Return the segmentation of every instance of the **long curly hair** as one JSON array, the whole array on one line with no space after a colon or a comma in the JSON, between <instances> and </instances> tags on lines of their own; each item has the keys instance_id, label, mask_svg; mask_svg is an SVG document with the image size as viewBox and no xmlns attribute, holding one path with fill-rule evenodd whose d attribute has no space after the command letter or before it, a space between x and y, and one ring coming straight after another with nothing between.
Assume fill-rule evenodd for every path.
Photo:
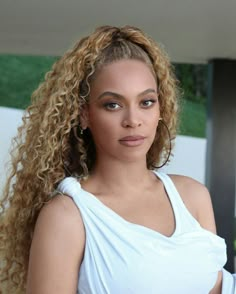
<instances>
[{"instance_id":1,"label":"long curly hair","mask_svg":"<svg viewBox=\"0 0 236 294\"><path fill-rule=\"evenodd\" d=\"M14 139L14 146L11 153L12 159L11 171L5 186L0 208L0 233L1 279L7 293L24 293L28 266L30 248L35 225L39 213L43 205L50 200L58 184L65 176L72 175L79 177L88 176L95 163L96 157L96 150L90 131L86 130L82 135L80 131L80 117L84 104L88 103L91 83L101 68L107 64L122 59L129 59L140 60L147 64L156 78L159 93L160 111L164 124L158 124L155 140L147 154L147 168L152 169L162 161L166 159L170 151L170 142L176 135L179 93L176 79L174 75L172 66L164 50L153 40L137 28L129 26L121 27L103 26L98 28L90 35L80 40L72 49L68 51L53 65L51 70L45 76L45 80L32 95L32 103L25 112L22 125L18 130L18 134ZM170 130L168 135L166 126Z\"/></svg>"}]
</instances>

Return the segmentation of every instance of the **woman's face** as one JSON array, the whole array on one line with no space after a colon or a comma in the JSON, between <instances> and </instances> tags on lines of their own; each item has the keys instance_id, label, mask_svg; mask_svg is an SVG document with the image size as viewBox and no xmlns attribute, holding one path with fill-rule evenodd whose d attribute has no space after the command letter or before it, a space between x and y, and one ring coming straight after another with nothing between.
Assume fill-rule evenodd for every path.
<instances>
[{"instance_id":1,"label":"woman's face","mask_svg":"<svg viewBox=\"0 0 236 294\"><path fill-rule=\"evenodd\" d=\"M92 134L96 148L98 160L103 159L114 159L127 162L128 161L146 160L146 155L153 142L160 115L156 81L150 69L145 63L135 60L121 60L105 66L100 70L91 86L90 97L90 101L86 111L85 122Z\"/></svg>"}]
</instances>

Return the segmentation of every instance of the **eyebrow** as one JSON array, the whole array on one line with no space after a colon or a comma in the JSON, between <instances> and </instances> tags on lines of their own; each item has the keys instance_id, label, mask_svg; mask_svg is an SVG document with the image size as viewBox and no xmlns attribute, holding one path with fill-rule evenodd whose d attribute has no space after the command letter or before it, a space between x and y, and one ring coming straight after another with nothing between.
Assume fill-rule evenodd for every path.
<instances>
[{"instance_id":1,"label":"eyebrow","mask_svg":"<svg viewBox=\"0 0 236 294\"><path fill-rule=\"evenodd\" d=\"M110 91L106 91L104 92L98 96L98 99L100 99L104 97L105 96L112 96L117 98L118 99L124 99L124 96L120 95L120 94ZM151 93L153 93L158 94L156 90L154 89L148 88L150 89L147 89L139 94L138 93L138 97Z\"/></svg>"}]
</instances>

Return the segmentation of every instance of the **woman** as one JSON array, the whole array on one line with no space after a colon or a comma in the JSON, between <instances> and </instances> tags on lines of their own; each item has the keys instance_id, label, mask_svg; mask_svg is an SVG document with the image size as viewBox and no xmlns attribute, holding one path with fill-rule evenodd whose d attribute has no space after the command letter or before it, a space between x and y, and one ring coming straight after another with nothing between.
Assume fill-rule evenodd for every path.
<instances>
[{"instance_id":1,"label":"woman","mask_svg":"<svg viewBox=\"0 0 236 294\"><path fill-rule=\"evenodd\" d=\"M105 26L99 28L91 35L83 39L54 64L53 68L46 76L45 81L33 94L33 101L23 120L25 125L19 130L17 152L13 160L13 171L7 183L2 205L4 217L1 222L1 248L4 252L3 279L7 280L8 293L30 293L97 293L221 293L222 283L222 269L226 261L224 240L215 235L215 223L209 194L204 186L190 178L175 175L169 176L154 170L168 159L171 149L171 142L176 133L178 106L178 93L175 78L167 56L156 43L137 28L127 26L120 28ZM231 274L225 274L232 283Z\"/></svg>"}]
</instances>

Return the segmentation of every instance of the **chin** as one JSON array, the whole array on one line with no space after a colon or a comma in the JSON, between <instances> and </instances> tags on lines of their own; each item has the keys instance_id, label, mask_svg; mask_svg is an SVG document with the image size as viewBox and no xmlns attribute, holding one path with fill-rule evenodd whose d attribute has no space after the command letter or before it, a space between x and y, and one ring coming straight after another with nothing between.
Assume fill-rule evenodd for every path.
<instances>
[{"instance_id":1,"label":"chin","mask_svg":"<svg viewBox=\"0 0 236 294\"><path fill-rule=\"evenodd\" d=\"M120 153L119 155L119 159L124 162L129 163L134 163L146 161L147 152L134 152L130 153L128 152L122 156L121 155Z\"/></svg>"}]
</instances>

